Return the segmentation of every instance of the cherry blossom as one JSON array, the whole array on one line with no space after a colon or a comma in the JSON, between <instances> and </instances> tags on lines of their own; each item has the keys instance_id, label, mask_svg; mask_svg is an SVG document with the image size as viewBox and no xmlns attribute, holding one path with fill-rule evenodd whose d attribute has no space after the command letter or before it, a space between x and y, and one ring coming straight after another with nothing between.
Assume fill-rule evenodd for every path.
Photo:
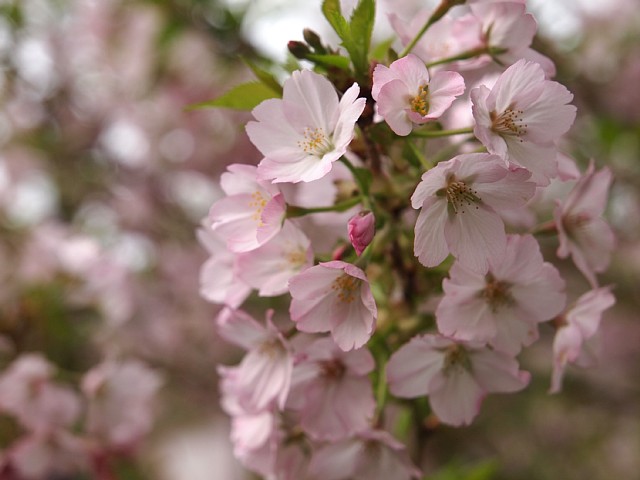
<instances>
[{"instance_id":1,"label":"cherry blossom","mask_svg":"<svg viewBox=\"0 0 640 480\"><path fill-rule=\"evenodd\" d=\"M308 182L325 176L332 168L332 163L344 155L354 135L354 126L365 106L365 99L357 98L360 91L359 86L355 83L339 98L334 86L324 77L309 70L295 71L284 84L283 98L266 100L256 107L252 112L256 120L248 122L246 129L250 139L265 157L258 166L259 178L278 182Z\"/></svg>"},{"instance_id":2,"label":"cherry blossom","mask_svg":"<svg viewBox=\"0 0 640 480\"><path fill-rule=\"evenodd\" d=\"M448 58L479 48L482 33L480 22L471 15L464 15L460 17L445 16L432 25L413 48L412 52L425 62L434 62ZM389 14L389 20L394 30L403 44L407 45L415 37L431 16L432 12L427 9L422 9L409 19L403 19L393 13ZM452 63L450 68L472 68L487 62L482 59L471 59Z\"/></svg>"},{"instance_id":3,"label":"cherry blossom","mask_svg":"<svg viewBox=\"0 0 640 480\"><path fill-rule=\"evenodd\" d=\"M323 262L306 270L291 279L289 285L292 298L290 309L291 318L296 324L299 331L311 333L331 332L333 339L342 350L346 351L359 348L367 342L373 333L377 316L377 308L366 275L360 268L342 261Z\"/></svg>"},{"instance_id":4,"label":"cherry blossom","mask_svg":"<svg viewBox=\"0 0 640 480\"><path fill-rule=\"evenodd\" d=\"M267 243L255 250L239 255L237 261L237 276L248 285L259 290L259 296L274 296L288 292L288 283L289 279L304 269L313 265L313 253L310 246L310 241L303 231L289 221L285 221L281 231Z\"/></svg>"},{"instance_id":5,"label":"cherry blossom","mask_svg":"<svg viewBox=\"0 0 640 480\"><path fill-rule=\"evenodd\" d=\"M26 429L39 434L46 434L64 428L70 427L78 419L80 412L80 400L73 390L53 383L53 375L57 369L39 354L22 354L5 370L0 378L0 410L13 415Z\"/></svg>"},{"instance_id":6,"label":"cherry blossom","mask_svg":"<svg viewBox=\"0 0 640 480\"><path fill-rule=\"evenodd\" d=\"M497 349L513 355L517 354L523 345L528 346L538 338L537 324L549 320L562 311L566 301L564 290L565 283L554 266L544 261L537 242L532 236L509 235L507 239L506 247L501 256L490 260L488 273L482 275L457 263L450 269L450 278L444 280L443 287L445 294L436 311L438 329L442 334L464 340L485 341Z\"/></svg>"},{"instance_id":7,"label":"cherry blossom","mask_svg":"<svg viewBox=\"0 0 640 480\"><path fill-rule=\"evenodd\" d=\"M228 250L224 241L214 232L207 228L199 228L197 232L198 240L206 248L210 255L209 259L201 266L199 277L200 289L200 295L209 302L226 305L232 308L237 308L243 303L251 291L251 287L241 280L238 275L238 255Z\"/></svg>"},{"instance_id":8,"label":"cherry blossom","mask_svg":"<svg viewBox=\"0 0 640 480\"><path fill-rule=\"evenodd\" d=\"M405 446L386 431L369 429L362 431L350 438L323 446L314 453L309 468L310 472L317 478L328 480L407 480L411 478L419 478L422 474L411 462L405 450Z\"/></svg>"},{"instance_id":9,"label":"cherry blossom","mask_svg":"<svg viewBox=\"0 0 640 480\"><path fill-rule=\"evenodd\" d=\"M528 372L520 371L517 360L508 354L490 349L480 342L463 342L440 336L428 334L415 337L393 354L387 365L387 376L389 388L393 395L404 398L412 398L428 395L432 409L441 421L454 426L469 425L479 412L483 398L487 393L496 392L509 393L521 390L528 384L530 376Z\"/></svg>"},{"instance_id":10,"label":"cherry blossom","mask_svg":"<svg viewBox=\"0 0 640 480\"><path fill-rule=\"evenodd\" d=\"M481 273L487 272L489 259L498 257L503 253L506 243L506 236L503 222L497 212L523 206L535 193L535 185L528 181L530 173L522 168L507 168L498 156L487 154L462 154L448 161L440 163L425 173L411 198L413 208L421 210L415 228L415 254L423 265L430 267L440 264L451 252L462 265Z\"/></svg>"},{"instance_id":11,"label":"cherry blossom","mask_svg":"<svg viewBox=\"0 0 640 480\"><path fill-rule=\"evenodd\" d=\"M228 249L234 252L243 252L253 250L264 244L279 232L285 213L285 207L284 198L276 186L257 178L257 167L250 165L234 164L227 167L227 172L223 173L220 180L221 186L227 196L214 203L209 212L210 227L217 234L226 240Z\"/></svg>"},{"instance_id":12,"label":"cherry blossom","mask_svg":"<svg viewBox=\"0 0 640 480\"><path fill-rule=\"evenodd\" d=\"M602 217L607 201L608 193L612 180L611 171L607 168L596 171L592 160L585 174L581 177L563 202L558 202L554 212L554 218L560 243L557 254L561 258L565 258L571 255L574 263L587 279L593 288L597 287L596 273L602 272L608 267L615 244L615 236L611 228Z\"/></svg>"},{"instance_id":13,"label":"cherry blossom","mask_svg":"<svg viewBox=\"0 0 640 480\"><path fill-rule=\"evenodd\" d=\"M539 63L549 78L555 75L555 67L552 61L547 57L530 48L532 41L537 29L537 23L532 15L526 12L525 2L510 2L480 2L470 5L471 13L481 23L483 45L500 65L511 65L522 58Z\"/></svg>"},{"instance_id":14,"label":"cherry blossom","mask_svg":"<svg viewBox=\"0 0 640 480\"><path fill-rule=\"evenodd\" d=\"M557 151L555 143L572 126L576 113L576 107L568 104L574 96L562 85L546 79L542 67L537 63L520 60L502 73L491 90L482 85L473 89L470 94L473 105L473 114L476 121L474 132L490 153L497 154L509 161L528 169L533 173L532 179L541 185L546 185L557 173Z\"/></svg>"},{"instance_id":15,"label":"cherry blossom","mask_svg":"<svg viewBox=\"0 0 640 480\"><path fill-rule=\"evenodd\" d=\"M272 402L276 402L281 410L289 393L293 363L293 359L287 343L281 334L272 323L271 319L273 311L267 312L266 327L260 324L245 312L226 308L217 317L218 332L226 340L243 348L248 352L239 365L236 384L236 389L244 408L251 412L264 410Z\"/></svg>"},{"instance_id":16,"label":"cherry blossom","mask_svg":"<svg viewBox=\"0 0 640 480\"><path fill-rule=\"evenodd\" d=\"M557 319L558 327L553 345L554 362L550 393L556 393L561 390L563 377L566 366L570 363L580 364L584 356L584 343L596 334L604 311L614 305L616 299L611 292L611 287L604 287L592 290L584 294Z\"/></svg>"},{"instance_id":17,"label":"cherry blossom","mask_svg":"<svg viewBox=\"0 0 640 480\"><path fill-rule=\"evenodd\" d=\"M114 448L128 448L134 446L151 429L153 420L153 404L155 396L162 384L162 379L157 373L138 360L107 360L90 370L83 377L81 387L89 401L86 422L86 431Z\"/></svg>"},{"instance_id":18,"label":"cherry blossom","mask_svg":"<svg viewBox=\"0 0 640 480\"><path fill-rule=\"evenodd\" d=\"M410 54L405 57L398 59L388 67L381 64L377 65L373 73L372 97L377 101L378 111L396 134L406 137L411 131L414 124L422 124L439 118L458 96L465 92L464 80L458 72L439 71L431 78L425 65L416 55Z\"/></svg>"},{"instance_id":19,"label":"cherry blossom","mask_svg":"<svg viewBox=\"0 0 640 480\"><path fill-rule=\"evenodd\" d=\"M294 408L300 412L301 425L305 432L317 440L336 440L344 438L368 427L375 410L375 400L368 375L375 367L374 359L368 349L360 349L347 352L340 350L330 338L320 338L299 352L295 367L290 407Z\"/></svg>"}]
</instances>

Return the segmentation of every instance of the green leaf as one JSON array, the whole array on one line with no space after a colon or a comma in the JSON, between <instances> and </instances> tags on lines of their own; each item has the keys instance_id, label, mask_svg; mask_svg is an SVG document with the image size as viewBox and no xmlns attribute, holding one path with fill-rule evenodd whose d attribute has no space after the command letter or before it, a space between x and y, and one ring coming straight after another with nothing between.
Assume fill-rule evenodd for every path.
<instances>
[{"instance_id":1,"label":"green leaf","mask_svg":"<svg viewBox=\"0 0 640 480\"><path fill-rule=\"evenodd\" d=\"M336 67L343 70L348 70L350 65L349 59L343 56L339 55L323 54L324 55L314 54L309 54L306 58L309 60L314 62L318 65L325 67Z\"/></svg>"},{"instance_id":2,"label":"green leaf","mask_svg":"<svg viewBox=\"0 0 640 480\"><path fill-rule=\"evenodd\" d=\"M389 56L389 52L395 40L395 37L391 37L375 46L371 53L372 58L381 61L386 61ZM397 57L393 60L397 59Z\"/></svg>"},{"instance_id":3,"label":"green leaf","mask_svg":"<svg viewBox=\"0 0 640 480\"><path fill-rule=\"evenodd\" d=\"M375 0L360 0L353 12L350 21L350 32L351 40L353 44L354 52L350 52L352 56L352 60L357 71L366 73L368 70L368 56L375 18Z\"/></svg>"},{"instance_id":4,"label":"green leaf","mask_svg":"<svg viewBox=\"0 0 640 480\"><path fill-rule=\"evenodd\" d=\"M259 82L251 82L238 85L215 99L187 106L185 110L194 110L212 108L226 108L238 110L250 111L263 101L272 98L276 98L280 96L270 88L264 84Z\"/></svg>"},{"instance_id":5,"label":"green leaf","mask_svg":"<svg viewBox=\"0 0 640 480\"><path fill-rule=\"evenodd\" d=\"M282 87L273 74L262 68L257 65L248 59L243 57L242 59L245 64L250 68L258 80L260 80L264 85L268 87L280 96L282 95L283 89Z\"/></svg>"},{"instance_id":6,"label":"green leaf","mask_svg":"<svg viewBox=\"0 0 640 480\"><path fill-rule=\"evenodd\" d=\"M340 0L324 0L322 7L322 12L327 20L343 42L347 42L350 41L350 28L348 23L342 15L341 11Z\"/></svg>"}]
</instances>

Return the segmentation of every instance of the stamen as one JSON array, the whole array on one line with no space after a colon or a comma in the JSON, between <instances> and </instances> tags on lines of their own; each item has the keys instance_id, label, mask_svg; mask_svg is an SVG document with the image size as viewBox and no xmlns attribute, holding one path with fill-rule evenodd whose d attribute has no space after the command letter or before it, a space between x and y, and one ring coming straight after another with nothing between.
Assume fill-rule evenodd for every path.
<instances>
[{"instance_id":1,"label":"stamen","mask_svg":"<svg viewBox=\"0 0 640 480\"><path fill-rule=\"evenodd\" d=\"M419 87L418 93L411 101L411 110L423 116L427 115L429 108L429 96L428 83Z\"/></svg>"},{"instance_id":2,"label":"stamen","mask_svg":"<svg viewBox=\"0 0 640 480\"><path fill-rule=\"evenodd\" d=\"M461 213L465 213L464 206L471 207L475 205L476 210L480 207L476 204L480 204L481 200L477 192L464 182L455 180L455 176L451 176L448 180L447 186L444 190L447 200L452 209L455 214Z\"/></svg>"},{"instance_id":3,"label":"stamen","mask_svg":"<svg viewBox=\"0 0 640 480\"><path fill-rule=\"evenodd\" d=\"M460 344L451 344L446 350L443 366L443 372L445 376L447 376L456 371L463 370L471 371L471 364L466 351Z\"/></svg>"},{"instance_id":4,"label":"stamen","mask_svg":"<svg viewBox=\"0 0 640 480\"><path fill-rule=\"evenodd\" d=\"M496 133L503 135L516 136L522 143L523 139L521 137L527 133L528 124L522 124L522 115L525 113L521 110L514 110L511 106L499 115L494 111L489 113L492 124L491 129Z\"/></svg>"},{"instance_id":5,"label":"stamen","mask_svg":"<svg viewBox=\"0 0 640 480\"><path fill-rule=\"evenodd\" d=\"M319 362L321 370L321 376L331 379L336 380L342 378L346 370L345 365L338 359L333 359Z\"/></svg>"},{"instance_id":6,"label":"stamen","mask_svg":"<svg viewBox=\"0 0 640 480\"><path fill-rule=\"evenodd\" d=\"M318 128L312 129L308 127L304 129L304 140L296 142L298 145L305 153L321 157L334 148L329 138L325 134L323 128Z\"/></svg>"},{"instance_id":7,"label":"stamen","mask_svg":"<svg viewBox=\"0 0 640 480\"><path fill-rule=\"evenodd\" d=\"M346 303L350 303L354 301L356 297L356 292L359 288L361 280L355 277L345 274L344 274L334 280L331 286L332 290L337 291L337 296L340 301Z\"/></svg>"},{"instance_id":8,"label":"stamen","mask_svg":"<svg viewBox=\"0 0 640 480\"><path fill-rule=\"evenodd\" d=\"M285 257L288 263L295 269L300 267L305 264L307 258L306 251L299 249L295 249L286 252Z\"/></svg>"},{"instance_id":9,"label":"stamen","mask_svg":"<svg viewBox=\"0 0 640 480\"><path fill-rule=\"evenodd\" d=\"M258 223L258 226L262 226L264 225L261 218L263 210L268 202L266 198L262 194L260 191L255 191L251 196L251 200L249 203L249 207L255 210L251 218Z\"/></svg>"},{"instance_id":10,"label":"stamen","mask_svg":"<svg viewBox=\"0 0 640 480\"><path fill-rule=\"evenodd\" d=\"M273 359L282 355L285 350L281 342L277 339L270 339L260 344L259 349L260 353Z\"/></svg>"},{"instance_id":11,"label":"stamen","mask_svg":"<svg viewBox=\"0 0 640 480\"><path fill-rule=\"evenodd\" d=\"M509 283L500 281L494 278L492 274L489 272L485 278L486 285L484 290L479 295L486 300L493 313L495 313L504 306L513 305L514 300L509 291L511 286Z\"/></svg>"}]
</instances>

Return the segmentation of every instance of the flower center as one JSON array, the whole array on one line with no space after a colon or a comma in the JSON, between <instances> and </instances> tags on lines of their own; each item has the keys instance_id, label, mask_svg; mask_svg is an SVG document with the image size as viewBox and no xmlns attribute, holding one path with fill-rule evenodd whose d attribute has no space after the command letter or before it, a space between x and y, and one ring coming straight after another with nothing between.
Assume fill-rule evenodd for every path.
<instances>
[{"instance_id":1,"label":"flower center","mask_svg":"<svg viewBox=\"0 0 640 480\"><path fill-rule=\"evenodd\" d=\"M250 208L254 209L254 213L252 215L252 219L260 226L264 225L261 218L263 210L268 202L267 200L260 191L256 191L251 195L251 199L249 203Z\"/></svg>"},{"instance_id":2,"label":"flower center","mask_svg":"<svg viewBox=\"0 0 640 480\"><path fill-rule=\"evenodd\" d=\"M443 369L444 376L448 376L457 371L464 370L471 371L471 364L466 351L461 345L453 344L446 348Z\"/></svg>"},{"instance_id":3,"label":"flower center","mask_svg":"<svg viewBox=\"0 0 640 480\"><path fill-rule=\"evenodd\" d=\"M274 359L281 356L285 351L282 344L280 340L276 338L272 338L265 341L260 344L259 348L259 352L264 355L272 359Z\"/></svg>"},{"instance_id":4,"label":"flower center","mask_svg":"<svg viewBox=\"0 0 640 480\"><path fill-rule=\"evenodd\" d=\"M410 102L411 106L411 110L423 116L427 115L428 111L429 111L428 84L426 84L419 87L418 93Z\"/></svg>"},{"instance_id":5,"label":"flower center","mask_svg":"<svg viewBox=\"0 0 640 480\"><path fill-rule=\"evenodd\" d=\"M476 210L481 200L477 192L464 182L456 180L454 176L451 176L448 180L446 188L438 193L446 195L448 203L455 214L461 213L465 213L465 207L471 207L475 205Z\"/></svg>"},{"instance_id":6,"label":"flower center","mask_svg":"<svg viewBox=\"0 0 640 480\"><path fill-rule=\"evenodd\" d=\"M307 258L306 251L302 249L298 248L299 249L293 249L285 253L285 257L287 261L294 269L298 269L306 263Z\"/></svg>"},{"instance_id":7,"label":"flower center","mask_svg":"<svg viewBox=\"0 0 640 480\"><path fill-rule=\"evenodd\" d=\"M304 131L304 140L298 141L298 145L305 153L321 157L333 149L333 146L330 140L326 135L322 128L313 128L307 127Z\"/></svg>"},{"instance_id":8,"label":"flower center","mask_svg":"<svg viewBox=\"0 0 640 480\"><path fill-rule=\"evenodd\" d=\"M485 279L485 289L480 293L481 297L485 299L494 313L503 306L513 305L514 300L509 291L510 286L507 282L503 282L495 279L491 273L488 273Z\"/></svg>"},{"instance_id":9,"label":"flower center","mask_svg":"<svg viewBox=\"0 0 640 480\"><path fill-rule=\"evenodd\" d=\"M522 123L522 116L524 112L521 110L515 110L511 106L499 115L494 111L490 112L490 118L492 122L491 130L502 135L516 136L521 142L523 141L521 137L526 134L528 125Z\"/></svg>"},{"instance_id":10,"label":"flower center","mask_svg":"<svg viewBox=\"0 0 640 480\"><path fill-rule=\"evenodd\" d=\"M354 301L356 297L356 290L359 288L361 280L355 277L345 274L335 279L331 286L332 290L337 291L337 297L341 302L350 303Z\"/></svg>"},{"instance_id":11,"label":"flower center","mask_svg":"<svg viewBox=\"0 0 640 480\"><path fill-rule=\"evenodd\" d=\"M344 376L346 369L343 363L338 359L330 359L332 360L321 361L319 362L320 366L320 375L328 379L334 380L338 380Z\"/></svg>"}]
</instances>

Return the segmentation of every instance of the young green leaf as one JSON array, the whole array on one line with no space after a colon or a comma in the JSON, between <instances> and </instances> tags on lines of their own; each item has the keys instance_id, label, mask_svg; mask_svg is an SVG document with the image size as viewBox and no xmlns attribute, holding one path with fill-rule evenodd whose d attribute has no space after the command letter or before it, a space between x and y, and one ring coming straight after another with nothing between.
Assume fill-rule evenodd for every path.
<instances>
[{"instance_id":1,"label":"young green leaf","mask_svg":"<svg viewBox=\"0 0 640 480\"><path fill-rule=\"evenodd\" d=\"M259 82L250 82L238 85L215 99L187 106L185 110L194 110L212 108L229 108L229 109L250 111L263 101L272 98L279 98L278 94L264 84Z\"/></svg>"},{"instance_id":2,"label":"young green leaf","mask_svg":"<svg viewBox=\"0 0 640 480\"><path fill-rule=\"evenodd\" d=\"M283 89L281 85L274 76L274 75L259 66L250 60L243 57L242 60L252 71L258 80L260 80L264 85L268 87L272 90L277 94L281 96Z\"/></svg>"}]
</instances>

